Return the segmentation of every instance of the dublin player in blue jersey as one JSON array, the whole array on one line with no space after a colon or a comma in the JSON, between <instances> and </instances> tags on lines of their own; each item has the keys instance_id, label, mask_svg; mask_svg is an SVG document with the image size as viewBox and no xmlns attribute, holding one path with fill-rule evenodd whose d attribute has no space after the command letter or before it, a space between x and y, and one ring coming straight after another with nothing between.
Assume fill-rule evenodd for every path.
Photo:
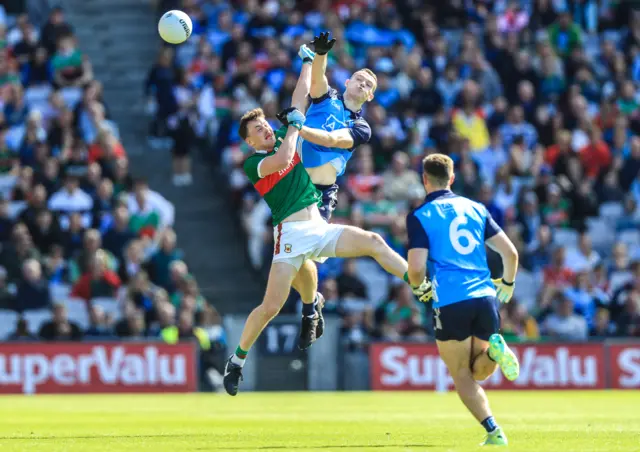
<instances>
[{"instance_id":1,"label":"dublin player in blue jersey","mask_svg":"<svg viewBox=\"0 0 640 452\"><path fill-rule=\"evenodd\" d=\"M337 177L345 172L347 162L351 157L356 147L369 141L371 137L371 127L361 115L362 106L373 99L378 77L370 70L365 68L355 72L347 82L344 93L340 95L337 90L330 87L325 74L327 65L327 54L335 43L336 39L329 39L329 32L321 33L311 43L315 53L308 49L309 57L312 61L310 94L311 102L306 113L306 123L300 131L297 150L313 182L323 195L323 203L320 209L321 214L328 222L336 206L338 186L336 184ZM278 117L282 119L287 114L283 111Z\"/></svg>"},{"instance_id":2,"label":"dublin player in blue jersey","mask_svg":"<svg viewBox=\"0 0 640 452\"><path fill-rule=\"evenodd\" d=\"M483 205L452 193L450 187L454 180L453 162L448 156L433 153L423 161L423 180L427 195L425 202L407 216L409 280L413 282L423 281L428 270L431 281L436 341L441 357L447 366L461 400L488 432L484 445L507 445L507 438L493 418L485 392L477 382L488 378L499 366L508 380L515 380L519 373L519 362L499 333L500 321L497 302L507 303L512 296L518 263L518 254L513 244L495 222ZM486 260L485 243L502 256L503 278L492 281Z\"/></svg>"}]
</instances>

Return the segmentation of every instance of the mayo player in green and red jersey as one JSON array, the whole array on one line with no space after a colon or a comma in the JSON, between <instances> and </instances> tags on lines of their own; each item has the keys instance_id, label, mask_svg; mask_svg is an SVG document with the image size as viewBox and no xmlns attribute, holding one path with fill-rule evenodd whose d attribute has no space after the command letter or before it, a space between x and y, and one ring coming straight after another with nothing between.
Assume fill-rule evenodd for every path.
<instances>
[{"instance_id":1,"label":"mayo player in green and red jersey","mask_svg":"<svg viewBox=\"0 0 640 452\"><path fill-rule=\"evenodd\" d=\"M276 316L288 297L292 285L298 290L303 301L303 321L299 344L300 348L306 348L319 336L317 329L320 316L317 292L317 270L313 261L322 261L330 257L372 257L389 273L408 281L408 263L387 245L380 235L350 226L327 223L320 214L321 194L312 182L296 151L296 142L305 117L298 109L287 112L287 126L274 132L261 109L255 109L245 114L240 120L239 135L257 151L245 160L244 169L249 179L268 204L272 212L275 239L274 254L264 298L261 304L252 311L247 320L237 349L227 362L224 375L224 386L229 395L236 395L247 353L271 319ZM413 291L419 296L431 291L430 285L426 280Z\"/></svg>"}]
</instances>

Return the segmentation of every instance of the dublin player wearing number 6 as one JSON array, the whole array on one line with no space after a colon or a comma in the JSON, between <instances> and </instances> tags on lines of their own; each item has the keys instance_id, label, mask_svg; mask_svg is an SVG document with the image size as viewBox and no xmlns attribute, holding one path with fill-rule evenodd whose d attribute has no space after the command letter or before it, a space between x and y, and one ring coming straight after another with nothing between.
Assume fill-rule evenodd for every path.
<instances>
[{"instance_id":1,"label":"dublin player wearing number 6","mask_svg":"<svg viewBox=\"0 0 640 452\"><path fill-rule=\"evenodd\" d=\"M322 334L322 298L317 292L317 269L313 261L323 261L330 257L372 257L388 272L408 282L408 263L390 248L379 235L351 226L328 224L320 214L321 194L314 185L300 161L295 144L305 119L304 115L296 109L289 111L286 118L288 126L274 132L265 118L262 109L255 109L245 114L240 120L239 135L257 151L244 162L244 170L257 191L263 196L272 212L275 239L274 254L263 302L248 315L238 348L226 363L224 378L225 389L231 395L237 394L243 366L248 352L270 320L277 315L287 298L292 286L300 293L303 303L303 320L299 342L300 348L306 348ZM413 290L417 295L424 297L430 287L425 278Z\"/></svg>"},{"instance_id":2,"label":"dublin player wearing number 6","mask_svg":"<svg viewBox=\"0 0 640 452\"><path fill-rule=\"evenodd\" d=\"M508 380L515 380L520 372L518 360L499 333L500 325L498 302L507 303L512 296L518 263L518 254L513 244L495 222L483 205L452 193L450 187L454 180L453 161L443 154L432 154L425 158L423 164L423 180L427 195L425 202L407 216L409 276L410 282L422 281L427 270L431 278L436 342L441 356L452 377L459 396L468 409L486 430L487 436L482 445L507 445L507 439L503 431L495 422L484 390L477 382L488 378L499 366ZM486 260L485 243L502 257L503 277L492 282Z\"/></svg>"}]
</instances>

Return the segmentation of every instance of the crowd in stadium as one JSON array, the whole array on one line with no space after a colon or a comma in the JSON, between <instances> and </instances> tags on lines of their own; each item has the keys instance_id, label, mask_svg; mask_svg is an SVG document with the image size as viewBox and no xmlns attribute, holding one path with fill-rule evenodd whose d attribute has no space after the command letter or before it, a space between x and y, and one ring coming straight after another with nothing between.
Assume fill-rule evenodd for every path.
<instances>
[{"instance_id":1,"label":"crowd in stadium","mask_svg":"<svg viewBox=\"0 0 640 452\"><path fill-rule=\"evenodd\" d=\"M67 340L157 337L169 342L196 337L205 349L220 335L218 312L203 299L176 243L173 205L148 187L144 180L133 180L129 172L127 154L119 139L118 126L110 119L108 101L103 99L101 83L95 79L90 61L82 52L62 8L54 8L41 26L31 23L22 1L17 11L0 8L0 243L0 340Z\"/></svg>"},{"instance_id":2,"label":"crowd in stadium","mask_svg":"<svg viewBox=\"0 0 640 452\"><path fill-rule=\"evenodd\" d=\"M381 233L395 250L406 255L405 214L425 198L420 175L422 158L432 152L446 152L457 162L454 192L481 201L517 246L522 260L514 300L502 309L503 328L511 339L536 340L543 338L580 341L593 337L640 335L640 139L636 135L640 126L640 11L634 11L633 2L582 0L486 0L435 2L412 0L384 1L207 1L168 2L187 11L194 20L194 37L178 48L173 64L178 74L175 83L191 90L194 131L212 130L216 136L212 152L227 176L234 204L245 230L249 257L256 269L267 268L273 245L269 211L243 175L242 163L250 151L236 133L240 114L260 105L277 129L276 113L289 105L301 64L296 50L321 30L329 30L338 42L329 55L329 83L340 90L351 73L358 68L370 67L379 77L375 98L363 111L374 133L370 143L359 147L340 183L339 204L332 221L358 225ZM327 308L343 313L345 338L356 347L372 338L421 340L431 335L428 309L414 302L410 290L368 262L331 260L320 266L321 289L329 302ZM157 64L168 72L171 64L163 53Z\"/></svg>"}]
</instances>

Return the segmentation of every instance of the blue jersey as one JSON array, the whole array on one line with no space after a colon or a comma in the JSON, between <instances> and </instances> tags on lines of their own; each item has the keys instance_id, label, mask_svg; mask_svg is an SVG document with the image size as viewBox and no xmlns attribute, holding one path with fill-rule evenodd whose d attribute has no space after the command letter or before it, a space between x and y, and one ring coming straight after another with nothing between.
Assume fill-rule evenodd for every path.
<instances>
[{"instance_id":1,"label":"blue jersey","mask_svg":"<svg viewBox=\"0 0 640 452\"><path fill-rule=\"evenodd\" d=\"M311 143L300 138L298 142L298 149L301 155L303 165L308 168L318 167L330 162L339 176L345 172L347 161L351 158L353 151L357 146L368 142L371 137L371 130L369 125L359 112L353 112L346 108L343 97L334 88L330 88L326 94L313 100L306 114L305 126L330 132L341 129L349 129L354 141L354 146L350 149L330 148Z\"/></svg>"},{"instance_id":2,"label":"blue jersey","mask_svg":"<svg viewBox=\"0 0 640 452\"><path fill-rule=\"evenodd\" d=\"M495 290L487 263L484 242L501 231L485 207L481 204L455 194L448 190L442 190L428 194L425 203L407 215L407 228L409 239L409 249L424 248L429 250L427 267L434 289L434 309L466 300L487 297L495 297Z\"/></svg>"}]
</instances>

